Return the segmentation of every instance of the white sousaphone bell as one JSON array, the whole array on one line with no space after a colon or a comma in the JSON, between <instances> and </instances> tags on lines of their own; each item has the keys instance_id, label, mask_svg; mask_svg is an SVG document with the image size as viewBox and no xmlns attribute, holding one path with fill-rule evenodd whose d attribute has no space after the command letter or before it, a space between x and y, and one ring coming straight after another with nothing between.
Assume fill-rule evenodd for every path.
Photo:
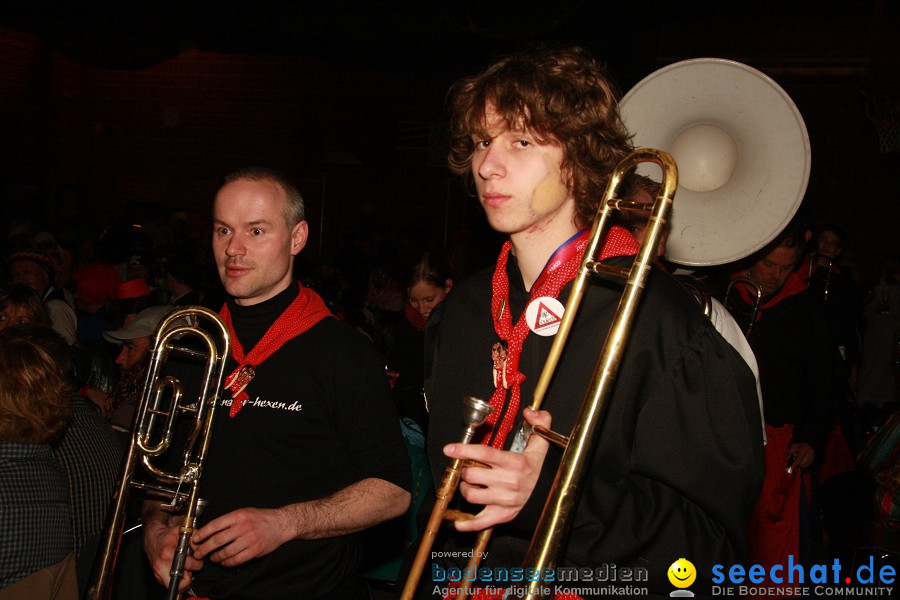
<instances>
[{"instance_id":1,"label":"white sousaphone bell","mask_svg":"<svg viewBox=\"0 0 900 600\"><path fill-rule=\"evenodd\" d=\"M801 114L787 93L768 76L746 65L725 59L703 58L679 62L660 69L643 79L624 96L619 106L625 126L634 136L634 146L662 149L673 156L680 171L665 259L682 265L703 266L722 264L738 260L762 248L779 234L800 207L808 182L811 162L809 137Z\"/></svg>"}]
</instances>

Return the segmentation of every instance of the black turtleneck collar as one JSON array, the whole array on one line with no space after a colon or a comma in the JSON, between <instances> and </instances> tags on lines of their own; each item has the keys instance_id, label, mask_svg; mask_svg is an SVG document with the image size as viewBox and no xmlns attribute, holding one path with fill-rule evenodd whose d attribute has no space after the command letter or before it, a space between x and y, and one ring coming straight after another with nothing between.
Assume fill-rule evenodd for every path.
<instances>
[{"instance_id":1,"label":"black turtleneck collar","mask_svg":"<svg viewBox=\"0 0 900 600\"><path fill-rule=\"evenodd\" d=\"M248 306L242 306L235 303L232 297L227 301L234 331L245 351L249 352L258 342L279 316L287 309L297 296L299 292L299 286L298 282L292 282L287 288L273 297L260 303Z\"/></svg>"}]
</instances>

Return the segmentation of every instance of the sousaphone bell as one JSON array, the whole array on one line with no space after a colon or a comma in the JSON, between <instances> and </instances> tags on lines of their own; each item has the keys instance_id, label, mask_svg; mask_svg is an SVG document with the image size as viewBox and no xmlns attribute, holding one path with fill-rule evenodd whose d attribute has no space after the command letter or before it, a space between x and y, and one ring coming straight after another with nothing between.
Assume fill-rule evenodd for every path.
<instances>
[{"instance_id":1,"label":"sousaphone bell","mask_svg":"<svg viewBox=\"0 0 900 600\"><path fill-rule=\"evenodd\" d=\"M643 79L622 98L619 107L625 126L633 136L635 147L653 147L670 153L678 166L679 178L665 258L674 263L696 267L723 264L742 259L770 243L790 221L802 202L809 179L811 160L809 137L802 116L788 94L768 76L742 63L718 58L697 58L668 65Z\"/></svg>"}]
</instances>

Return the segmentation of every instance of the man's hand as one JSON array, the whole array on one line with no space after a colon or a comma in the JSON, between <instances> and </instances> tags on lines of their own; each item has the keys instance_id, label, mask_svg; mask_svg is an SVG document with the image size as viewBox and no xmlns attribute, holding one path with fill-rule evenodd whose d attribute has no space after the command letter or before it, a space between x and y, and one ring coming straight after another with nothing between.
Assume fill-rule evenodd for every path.
<instances>
[{"instance_id":1,"label":"man's hand","mask_svg":"<svg viewBox=\"0 0 900 600\"><path fill-rule=\"evenodd\" d=\"M216 518L197 530L191 538L194 560L207 558L226 567L238 566L252 559L269 554L288 541L296 539L321 539L346 535L401 515L409 507L410 493L394 484L378 478L364 478L325 498L292 504L273 509L241 508Z\"/></svg>"},{"instance_id":2,"label":"man's hand","mask_svg":"<svg viewBox=\"0 0 900 600\"><path fill-rule=\"evenodd\" d=\"M788 462L788 468L794 470L798 468L807 468L813 461L815 457L815 452L809 444L805 443L796 443L789 446L789 456L785 457Z\"/></svg>"},{"instance_id":3,"label":"man's hand","mask_svg":"<svg viewBox=\"0 0 900 600\"><path fill-rule=\"evenodd\" d=\"M145 552L151 565L155 577L164 587L168 588L170 580L170 575L173 559L178 542L179 526L167 526L161 522L145 522L143 539ZM183 592L189 587L192 577L192 572L202 568L203 562L189 555L186 559L184 572L178 591Z\"/></svg>"},{"instance_id":4,"label":"man's hand","mask_svg":"<svg viewBox=\"0 0 900 600\"><path fill-rule=\"evenodd\" d=\"M538 479L549 445L545 439L536 434L531 436L524 452L520 453L498 450L482 444L450 444L444 448L444 454L451 458L460 458L477 461L489 467L473 466L464 468L459 489L464 498L471 503L486 505L473 519L455 522L458 531L480 531L515 518L530 498ZM549 412L526 409L523 413L528 424L550 428L551 418Z\"/></svg>"},{"instance_id":5,"label":"man's hand","mask_svg":"<svg viewBox=\"0 0 900 600\"><path fill-rule=\"evenodd\" d=\"M226 567L235 567L252 559L268 554L293 537L293 529L281 509L241 508L214 519L196 531L193 536L194 558L199 559L207 557L214 562L219 563Z\"/></svg>"}]
</instances>

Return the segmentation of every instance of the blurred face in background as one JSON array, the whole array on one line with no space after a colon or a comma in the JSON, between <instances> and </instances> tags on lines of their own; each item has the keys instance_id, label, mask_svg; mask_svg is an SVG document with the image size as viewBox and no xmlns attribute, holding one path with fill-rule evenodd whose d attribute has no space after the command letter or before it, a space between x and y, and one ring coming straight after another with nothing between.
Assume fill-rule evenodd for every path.
<instances>
[{"instance_id":1,"label":"blurred face in background","mask_svg":"<svg viewBox=\"0 0 900 600\"><path fill-rule=\"evenodd\" d=\"M819 235L817 241L817 252L820 254L832 259L836 258L840 254L841 248L841 237L833 231L825 229Z\"/></svg>"},{"instance_id":2,"label":"blurred face in background","mask_svg":"<svg viewBox=\"0 0 900 600\"><path fill-rule=\"evenodd\" d=\"M50 278L46 270L36 263L30 260L17 260L12 263L10 273L11 283L28 285L39 294L43 294L49 286Z\"/></svg>"},{"instance_id":3,"label":"blurred face in background","mask_svg":"<svg viewBox=\"0 0 900 600\"><path fill-rule=\"evenodd\" d=\"M9 326L32 322L29 310L24 306L10 304L0 310L0 330L4 329Z\"/></svg>"},{"instance_id":4,"label":"blurred face in background","mask_svg":"<svg viewBox=\"0 0 900 600\"><path fill-rule=\"evenodd\" d=\"M747 275L762 287L764 297L776 294L781 289L796 266L799 260L801 249L781 246L775 248L765 256L752 265Z\"/></svg>"},{"instance_id":5,"label":"blurred face in background","mask_svg":"<svg viewBox=\"0 0 900 600\"><path fill-rule=\"evenodd\" d=\"M120 352L116 358L115 363L123 368L123 370L127 370L139 364L149 355L150 343L150 337L140 337L122 341Z\"/></svg>"},{"instance_id":6,"label":"blurred face in background","mask_svg":"<svg viewBox=\"0 0 900 600\"><path fill-rule=\"evenodd\" d=\"M442 302L452 287L452 280L447 279L444 287L434 285L433 283L423 280L410 287L408 291L408 300L412 308L422 316L427 319L433 308Z\"/></svg>"}]
</instances>

